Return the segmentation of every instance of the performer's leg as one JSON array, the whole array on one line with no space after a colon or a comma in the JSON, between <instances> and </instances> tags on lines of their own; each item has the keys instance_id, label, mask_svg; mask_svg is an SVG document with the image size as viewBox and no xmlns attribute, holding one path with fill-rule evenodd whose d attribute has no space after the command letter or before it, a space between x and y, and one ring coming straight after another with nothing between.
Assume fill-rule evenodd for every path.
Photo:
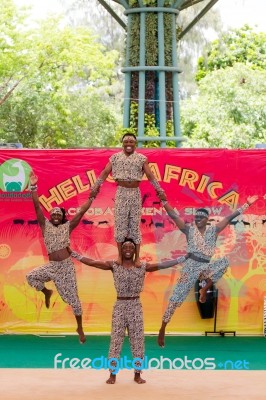
<instances>
[{"instance_id":1,"label":"performer's leg","mask_svg":"<svg viewBox=\"0 0 266 400\"><path fill-rule=\"evenodd\" d=\"M77 286L75 269L72 260L69 258L61 262L56 262L54 269L54 274L53 279L59 294L63 300L65 302L71 306L76 319L77 324L77 328L76 330L79 336L80 343L85 343L86 339L84 333L82 323L82 309L78 294Z\"/></svg>"},{"instance_id":2,"label":"performer's leg","mask_svg":"<svg viewBox=\"0 0 266 400\"><path fill-rule=\"evenodd\" d=\"M128 236L128 222L129 218L130 206L129 198L127 195L129 189L121 187L118 187L116 191L115 201L114 218L114 236L117 244L118 252L118 261L117 259L118 264L122 264L122 244Z\"/></svg>"},{"instance_id":3,"label":"performer's leg","mask_svg":"<svg viewBox=\"0 0 266 400\"><path fill-rule=\"evenodd\" d=\"M106 383L109 384L114 384L116 380L116 375L118 371L118 360L119 360L122 347L124 341L126 325L125 322L125 301L119 299L114 306L113 311L112 318L112 322L111 337L109 351L108 356L108 360L113 359L111 363L110 370L110 376Z\"/></svg>"},{"instance_id":4,"label":"performer's leg","mask_svg":"<svg viewBox=\"0 0 266 400\"><path fill-rule=\"evenodd\" d=\"M136 368L134 374L134 380L139 384L146 383L146 381L140 377L141 371L140 369L143 363L144 357L144 332L143 315L142 306L139 300L135 299L137 300L127 301L127 320L128 332L131 350L135 364ZM143 361L135 360L139 359Z\"/></svg>"},{"instance_id":5,"label":"performer's leg","mask_svg":"<svg viewBox=\"0 0 266 400\"><path fill-rule=\"evenodd\" d=\"M142 240L140 225L142 210L142 203L140 189L138 188L134 188L136 189L131 189L130 196L130 210L128 230L128 237L132 239L136 245L135 254L135 261L136 265L140 265L140 250L141 238Z\"/></svg>"},{"instance_id":6,"label":"performer's leg","mask_svg":"<svg viewBox=\"0 0 266 400\"><path fill-rule=\"evenodd\" d=\"M212 263L210 263L206 272L204 272L204 276L203 276L206 281L206 285L202 288L199 291L200 296L199 297L199 302L204 303L206 302L206 298L207 290L223 276L227 269L229 265L229 260L225 257L224 257ZM208 276L205 278L206 274Z\"/></svg>"},{"instance_id":7,"label":"performer's leg","mask_svg":"<svg viewBox=\"0 0 266 400\"><path fill-rule=\"evenodd\" d=\"M50 308L50 299L53 292L52 290L46 288L44 284L46 282L52 281L51 280L50 271L51 265L50 263L36 268L26 275L26 278L30 286L34 287L37 291L42 291L44 294L45 298L45 302L46 308Z\"/></svg>"},{"instance_id":8,"label":"performer's leg","mask_svg":"<svg viewBox=\"0 0 266 400\"><path fill-rule=\"evenodd\" d=\"M159 346L164 347L165 341L165 329L167 325L170 321L177 307L180 307L185 300L189 293L189 292L197 280L202 267L197 268L197 264L191 260L187 260L183 269L181 273L180 279L178 280L172 295L170 299L166 310L163 316L162 324L159 333L157 341L158 341Z\"/></svg>"}]
</instances>

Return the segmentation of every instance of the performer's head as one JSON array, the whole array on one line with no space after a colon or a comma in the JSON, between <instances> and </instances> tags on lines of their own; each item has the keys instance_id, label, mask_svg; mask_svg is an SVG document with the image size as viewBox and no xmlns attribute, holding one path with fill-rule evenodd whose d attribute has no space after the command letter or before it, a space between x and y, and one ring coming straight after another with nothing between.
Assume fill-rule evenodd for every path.
<instances>
[{"instance_id":1,"label":"performer's head","mask_svg":"<svg viewBox=\"0 0 266 400\"><path fill-rule=\"evenodd\" d=\"M124 242L122 244L122 255L123 259L129 260L133 260L135 255L136 246L133 240L132 239L128 239L126 238Z\"/></svg>"},{"instance_id":2,"label":"performer's head","mask_svg":"<svg viewBox=\"0 0 266 400\"><path fill-rule=\"evenodd\" d=\"M122 142L123 149L125 153L130 154L134 152L137 144L137 139L135 134L128 132L123 135L121 140Z\"/></svg>"},{"instance_id":3,"label":"performer's head","mask_svg":"<svg viewBox=\"0 0 266 400\"><path fill-rule=\"evenodd\" d=\"M64 208L56 207L55 207L51 210L50 215L50 220L53 225L58 225L63 224L67 222L66 216L66 212Z\"/></svg>"},{"instance_id":4,"label":"performer's head","mask_svg":"<svg viewBox=\"0 0 266 400\"><path fill-rule=\"evenodd\" d=\"M197 226L205 226L207 224L209 216L209 214L208 210L203 208L200 208L196 210L195 217L195 222Z\"/></svg>"}]
</instances>

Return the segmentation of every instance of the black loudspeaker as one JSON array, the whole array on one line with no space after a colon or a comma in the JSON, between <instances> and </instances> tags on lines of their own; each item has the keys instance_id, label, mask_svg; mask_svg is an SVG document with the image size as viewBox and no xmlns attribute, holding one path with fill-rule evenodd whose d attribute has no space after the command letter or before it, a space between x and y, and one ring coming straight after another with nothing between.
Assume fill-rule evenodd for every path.
<instances>
[{"instance_id":1,"label":"black loudspeaker","mask_svg":"<svg viewBox=\"0 0 266 400\"><path fill-rule=\"evenodd\" d=\"M202 319L206 319L213 318L215 314L216 309L217 295L217 290L214 284L208 289L206 296L206 302L204 303L199 302L199 293L200 289L206 285L206 281L204 279L202 280L197 280L195 284L195 295L198 308L200 315Z\"/></svg>"}]
</instances>

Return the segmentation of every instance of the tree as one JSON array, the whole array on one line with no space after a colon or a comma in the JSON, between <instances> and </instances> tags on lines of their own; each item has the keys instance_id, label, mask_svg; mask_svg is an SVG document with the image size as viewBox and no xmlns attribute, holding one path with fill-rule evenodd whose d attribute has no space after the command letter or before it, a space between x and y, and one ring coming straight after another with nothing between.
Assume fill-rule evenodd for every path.
<instances>
[{"instance_id":1,"label":"tree","mask_svg":"<svg viewBox=\"0 0 266 400\"><path fill-rule=\"evenodd\" d=\"M247 148L254 147L256 143L261 143L266 141L266 115L265 108L266 86L266 71L256 69L236 62L233 67L229 67L208 73L205 78L201 79L199 83L199 92L196 97L182 103L182 116L181 120L183 133L188 139L186 146L191 147L213 147L236 148Z\"/></svg>"},{"instance_id":2,"label":"tree","mask_svg":"<svg viewBox=\"0 0 266 400\"><path fill-rule=\"evenodd\" d=\"M196 79L198 81L203 78L209 73L216 70L228 67L232 67L235 63L240 63L248 65L255 69L259 69L266 70L266 33L262 32L256 33L252 28L245 24L242 28L229 31L225 33L218 39L212 42L210 46L208 46L203 56L199 58Z\"/></svg>"},{"instance_id":3,"label":"tree","mask_svg":"<svg viewBox=\"0 0 266 400\"><path fill-rule=\"evenodd\" d=\"M28 27L25 14L15 8L12 0L0 0L0 4L2 12L0 23L4 30L0 37L1 52L0 57L0 83L2 104L0 108L0 136L3 141L21 141L25 147L62 147L107 145L120 121L119 106L116 100L116 64L119 54L115 51L108 51L100 44L86 27L73 28L60 25L60 19L51 18L43 21L35 28Z\"/></svg>"},{"instance_id":4,"label":"tree","mask_svg":"<svg viewBox=\"0 0 266 400\"><path fill-rule=\"evenodd\" d=\"M193 27L178 43L179 64L180 70L183 72L179 75L180 83L180 94L182 99L192 95L196 92L197 88L195 80L195 75L197 68L197 61L200 55L202 54L204 47L208 45L210 41L210 35L218 35L222 28L222 24L221 17L218 10L212 7ZM181 31L190 23L209 2L204 1L191 7L189 7L180 13L177 20L177 25Z\"/></svg>"}]
</instances>

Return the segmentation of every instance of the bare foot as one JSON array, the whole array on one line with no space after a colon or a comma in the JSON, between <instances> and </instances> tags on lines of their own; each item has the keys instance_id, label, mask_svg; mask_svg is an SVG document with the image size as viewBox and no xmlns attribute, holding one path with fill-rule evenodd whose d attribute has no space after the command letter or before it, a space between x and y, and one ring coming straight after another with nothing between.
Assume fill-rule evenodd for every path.
<instances>
[{"instance_id":1,"label":"bare foot","mask_svg":"<svg viewBox=\"0 0 266 400\"><path fill-rule=\"evenodd\" d=\"M159 334L157 340L157 341L160 347L164 347L165 330L166 329L162 328L159 330Z\"/></svg>"},{"instance_id":2,"label":"bare foot","mask_svg":"<svg viewBox=\"0 0 266 400\"><path fill-rule=\"evenodd\" d=\"M77 332L79 336L79 340L81 344L84 344L86 342L86 338L82 328L77 328L76 332Z\"/></svg>"},{"instance_id":3,"label":"bare foot","mask_svg":"<svg viewBox=\"0 0 266 400\"><path fill-rule=\"evenodd\" d=\"M199 292L199 302L201 303L205 303L206 301L206 291L204 289L200 289Z\"/></svg>"},{"instance_id":4,"label":"bare foot","mask_svg":"<svg viewBox=\"0 0 266 400\"><path fill-rule=\"evenodd\" d=\"M134 380L135 382L139 384L143 384L146 383L146 380L145 380L141 378L140 373L135 373Z\"/></svg>"},{"instance_id":5,"label":"bare foot","mask_svg":"<svg viewBox=\"0 0 266 400\"><path fill-rule=\"evenodd\" d=\"M114 384L116 381L116 375L114 374L110 374L110 376L106 382L108 384Z\"/></svg>"},{"instance_id":6,"label":"bare foot","mask_svg":"<svg viewBox=\"0 0 266 400\"><path fill-rule=\"evenodd\" d=\"M46 289L45 294L44 292L45 296L45 305L48 310L50 306L50 299L52 295L53 291L53 290Z\"/></svg>"}]
</instances>

